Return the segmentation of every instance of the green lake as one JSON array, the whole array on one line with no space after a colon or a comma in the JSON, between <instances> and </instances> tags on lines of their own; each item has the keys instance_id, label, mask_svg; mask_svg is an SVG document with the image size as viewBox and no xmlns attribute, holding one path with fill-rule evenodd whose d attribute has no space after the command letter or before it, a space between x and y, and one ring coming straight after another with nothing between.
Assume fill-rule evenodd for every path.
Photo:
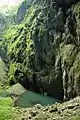
<instances>
[{"instance_id":1,"label":"green lake","mask_svg":"<svg viewBox=\"0 0 80 120\"><path fill-rule=\"evenodd\" d=\"M20 95L16 102L17 105L21 107L28 107L32 106L36 104L41 104L43 106L52 105L50 104L54 104L58 101L57 100L51 97L44 95L32 92L33 91L26 91L21 95Z\"/></svg>"}]
</instances>

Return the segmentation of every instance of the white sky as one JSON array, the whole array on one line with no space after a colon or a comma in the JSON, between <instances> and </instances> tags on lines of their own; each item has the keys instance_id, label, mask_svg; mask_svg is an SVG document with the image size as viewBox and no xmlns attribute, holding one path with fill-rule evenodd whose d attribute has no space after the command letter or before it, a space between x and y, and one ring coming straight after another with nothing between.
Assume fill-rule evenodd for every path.
<instances>
[{"instance_id":1,"label":"white sky","mask_svg":"<svg viewBox=\"0 0 80 120\"><path fill-rule=\"evenodd\" d=\"M9 6L14 6L22 0L0 0L0 6L8 5Z\"/></svg>"}]
</instances>

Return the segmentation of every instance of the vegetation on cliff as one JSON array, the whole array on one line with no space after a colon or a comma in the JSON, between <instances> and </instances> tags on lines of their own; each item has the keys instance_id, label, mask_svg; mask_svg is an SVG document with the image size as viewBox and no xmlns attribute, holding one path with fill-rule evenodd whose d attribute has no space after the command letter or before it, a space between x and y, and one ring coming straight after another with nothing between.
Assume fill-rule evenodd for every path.
<instances>
[{"instance_id":1,"label":"vegetation on cliff","mask_svg":"<svg viewBox=\"0 0 80 120\"><path fill-rule=\"evenodd\" d=\"M68 2L65 0L65 2L61 1L56 0L57 2L50 0L24 0L19 6L11 10L9 14L3 15L0 11L0 26L1 24L0 31L0 95L4 96L8 96L12 95L6 92L8 92L9 85L12 85L16 83L21 83L26 89L53 97L59 100L69 100L75 97L80 95L80 38L80 1L76 3L75 0L72 2L69 0ZM37 105L32 108L14 108L12 99L8 98L0 98L0 120L24 120L28 119L35 120L62 120L80 120L80 98L78 97L70 101L63 103L64 104L57 103L51 106L43 107L41 105ZM5 91L6 95L2 95ZM64 6L63 8L63 3L65 3ZM17 92L18 86L16 90Z\"/></svg>"},{"instance_id":2,"label":"vegetation on cliff","mask_svg":"<svg viewBox=\"0 0 80 120\"><path fill-rule=\"evenodd\" d=\"M79 95L79 74L80 70L79 61L79 44L80 34L79 30L80 24L79 26L80 21L79 17L80 7L80 2L76 3L72 7L64 9L59 7L54 3L49 1L45 1L41 0L42 1L24 1L21 5L17 13L17 16L20 17L21 21L19 21L18 25L13 25L8 29L5 32L4 38L6 39L6 43L8 51L9 61L9 67L8 80L10 84L14 84L18 82L19 82L27 89L42 93L47 92L47 96L48 95L52 96L58 99L69 99ZM19 11L23 12L24 20L22 17ZM25 6L25 10L23 10L24 5Z\"/></svg>"}]
</instances>

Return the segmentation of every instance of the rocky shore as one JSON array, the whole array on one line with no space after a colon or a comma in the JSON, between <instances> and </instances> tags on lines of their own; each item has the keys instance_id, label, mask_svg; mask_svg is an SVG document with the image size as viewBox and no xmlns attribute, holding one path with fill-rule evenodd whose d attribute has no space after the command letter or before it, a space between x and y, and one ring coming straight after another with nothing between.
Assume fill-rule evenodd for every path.
<instances>
[{"instance_id":1,"label":"rocky shore","mask_svg":"<svg viewBox=\"0 0 80 120\"><path fill-rule=\"evenodd\" d=\"M38 104L31 108L18 108L18 107L13 109L13 113L15 110L16 112L19 116L18 116L17 120L80 120L80 97L77 97L69 101L62 103L63 104L57 103L51 106L47 106L43 107L42 106Z\"/></svg>"}]
</instances>

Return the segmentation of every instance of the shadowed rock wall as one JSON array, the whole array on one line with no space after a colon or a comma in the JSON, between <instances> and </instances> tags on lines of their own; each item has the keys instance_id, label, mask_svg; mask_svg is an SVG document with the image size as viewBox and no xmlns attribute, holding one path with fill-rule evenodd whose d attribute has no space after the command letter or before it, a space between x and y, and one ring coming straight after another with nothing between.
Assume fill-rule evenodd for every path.
<instances>
[{"instance_id":1,"label":"shadowed rock wall","mask_svg":"<svg viewBox=\"0 0 80 120\"><path fill-rule=\"evenodd\" d=\"M52 1L48 0L42 1L44 0L38 1L36 0L31 3L31 5L26 13L23 23L17 26L18 27L15 26L11 29L8 32L11 30L12 34L11 36L7 33L6 34L7 43L8 47L8 54L10 58L9 67L9 78L10 84L13 83L19 82L28 89L36 92L40 92L40 93L49 95L61 100L64 99L69 99L74 97L80 94L79 86L80 76L80 67L79 63L80 55L80 51L79 47L80 43L80 14L79 16L80 8L80 2L76 3L75 3L77 1L65 1L66 9L63 8L63 1L60 1L56 0L57 4ZM71 6L74 2L75 4Z\"/></svg>"}]
</instances>

